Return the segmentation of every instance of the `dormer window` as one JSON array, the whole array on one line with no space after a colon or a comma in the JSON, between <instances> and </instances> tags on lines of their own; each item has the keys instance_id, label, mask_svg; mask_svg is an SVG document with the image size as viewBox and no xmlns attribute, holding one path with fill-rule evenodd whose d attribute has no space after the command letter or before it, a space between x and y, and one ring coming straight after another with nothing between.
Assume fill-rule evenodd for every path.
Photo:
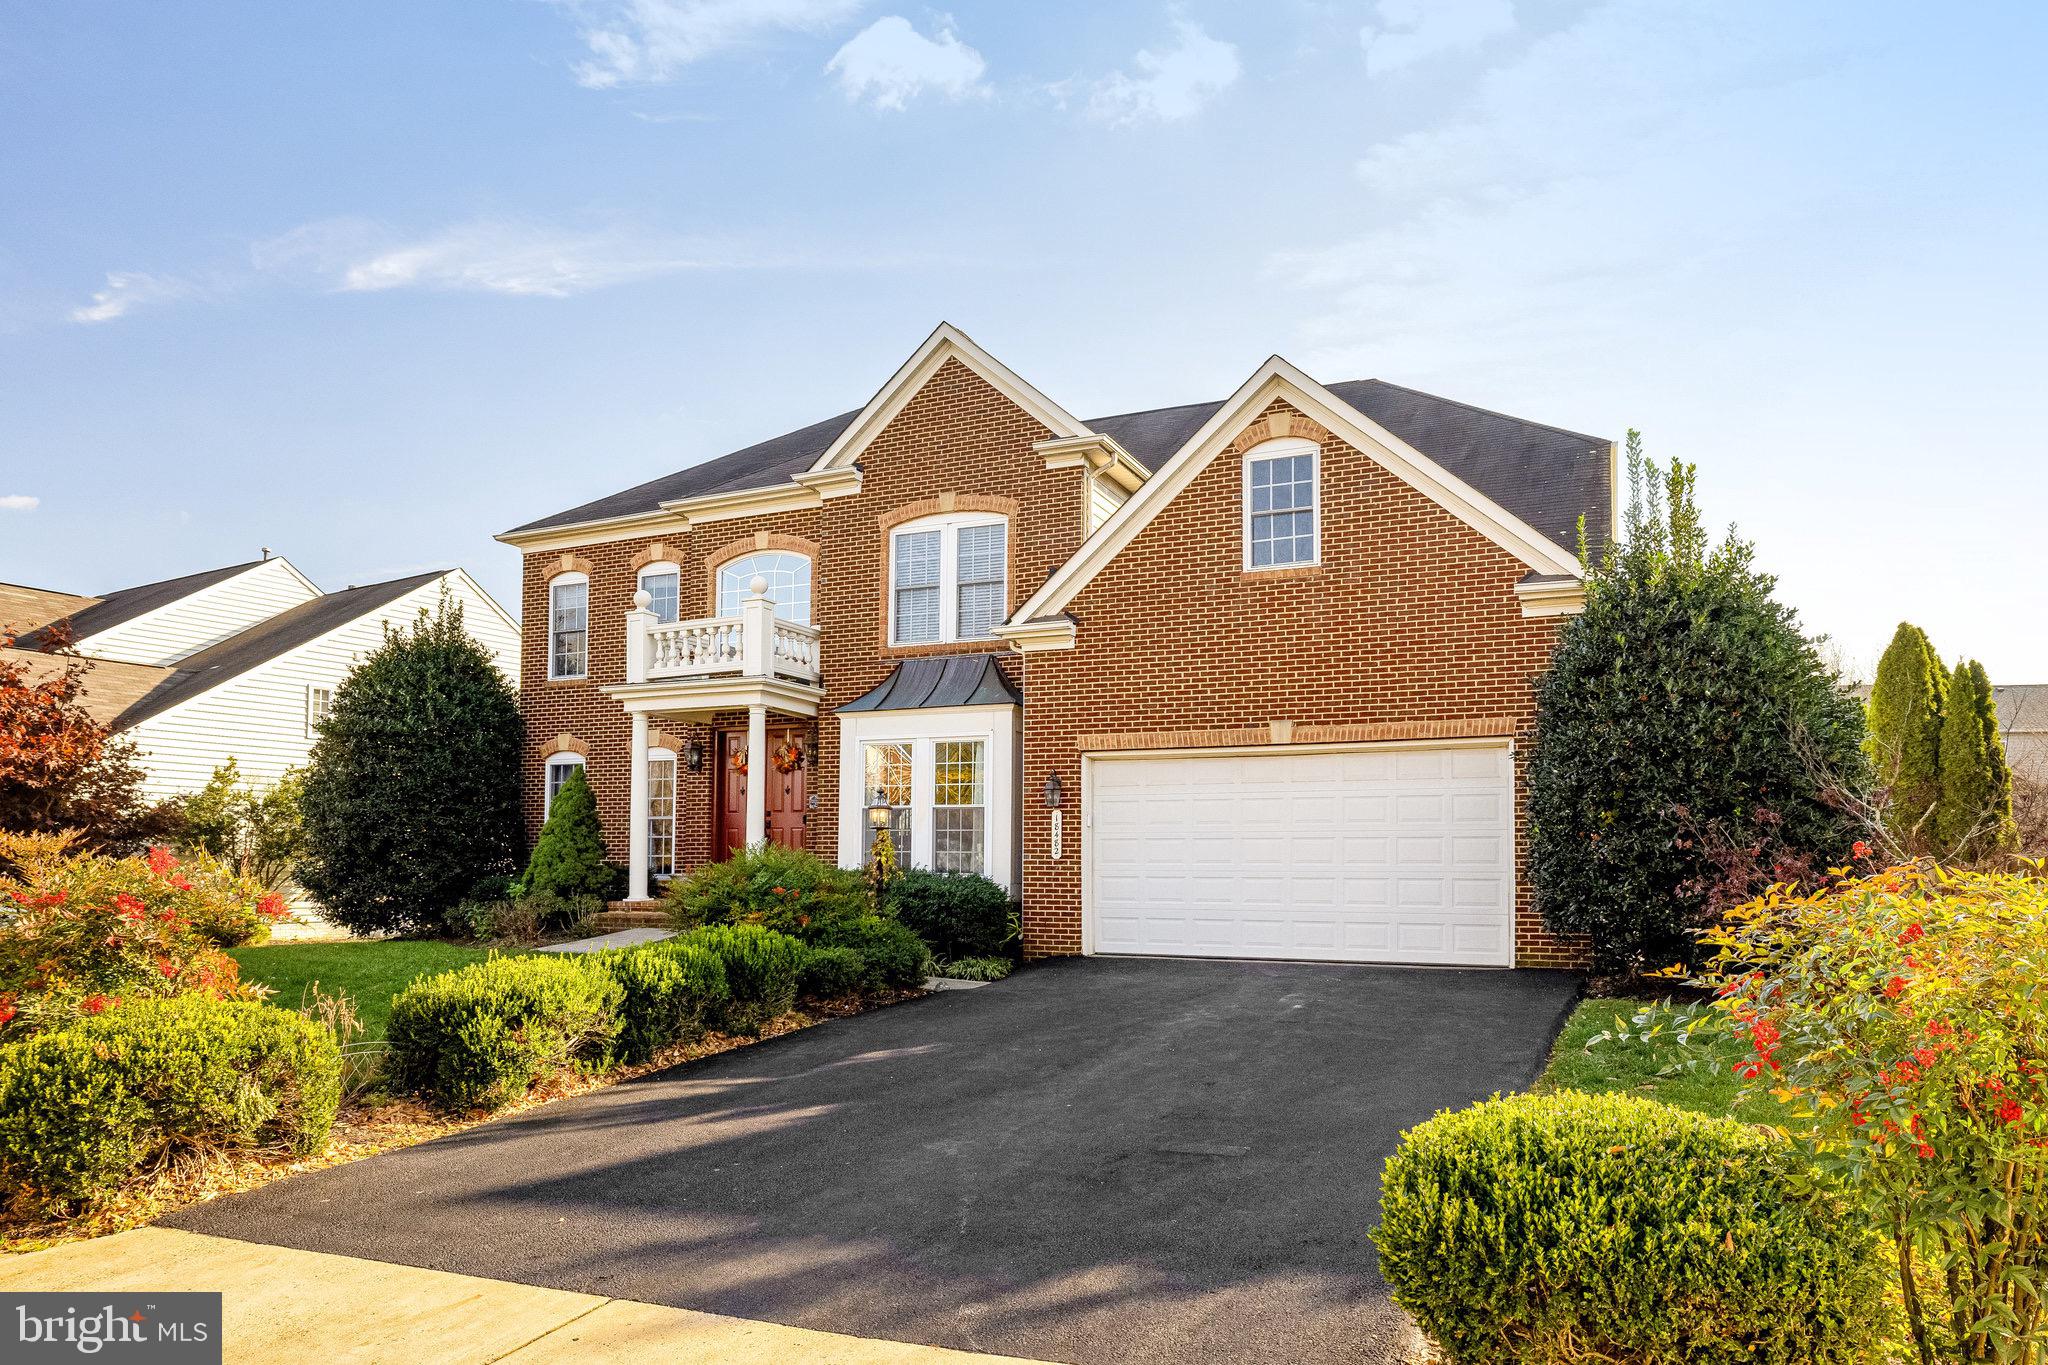
<instances>
[{"instance_id":1,"label":"dormer window","mask_svg":"<svg viewBox=\"0 0 2048 1365\"><path fill-rule=\"evenodd\" d=\"M1312 565L1319 560L1318 494L1319 447L1307 440L1283 437L1255 447L1244 456L1244 567L1251 571Z\"/></svg>"},{"instance_id":2,"label":"dormer window","mask_svg":"<svg viewBox=\"0 0 2048 1365\"><path fill-rule=\"evenodd\" d=\"M1007 522L1000 514L959 513L921 519L896 528L890 536L890 642L901 645L993 639L993 628L1004 620L1008 611Z\"/></svg>"}]
</instances>

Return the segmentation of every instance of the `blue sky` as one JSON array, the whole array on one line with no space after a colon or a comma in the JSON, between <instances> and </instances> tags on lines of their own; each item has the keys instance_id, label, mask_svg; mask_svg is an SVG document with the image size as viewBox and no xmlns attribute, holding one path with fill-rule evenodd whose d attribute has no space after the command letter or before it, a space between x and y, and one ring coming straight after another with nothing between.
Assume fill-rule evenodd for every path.
<instances>
[{"instance_id":1,"label":"blue sky","mask_svg":"<svg viewBox=\"0 0 2048 1365\"><path fill-rule=\"evenodd\" d=\"M1513 0L904 6L887 0L480 0L332 5L75 3L10 8L0 50L0 579L94 591L281 550L326 587L462 563L513 608L518 558L492 532L860 404L941 317L956 323L1071 410L1086 415L1221 396L1276 350L1325 380L1377 376L1584 431L1644 430L1652 453L1698 461L1707 510L1753 537L1788 600L1864 669L1903 616L2006 681L2048 681L2047 438L2048 193L2047 6Z\"/></svg>"}]
</instances>

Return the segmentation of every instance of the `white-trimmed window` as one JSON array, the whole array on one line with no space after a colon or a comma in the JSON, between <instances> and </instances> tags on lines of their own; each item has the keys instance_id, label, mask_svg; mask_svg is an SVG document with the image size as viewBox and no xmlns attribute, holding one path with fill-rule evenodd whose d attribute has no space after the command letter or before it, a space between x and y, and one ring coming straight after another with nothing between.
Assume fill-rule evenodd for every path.
<instances>
[{"instance_id":1,"label":"white-trimmed window","mask_svg":"<svg viewBox=\"0 0 2048 1365\"><path fill-rule=\"evenodd\" d=\"M649 809L648 871L651 876L662 879L672 878L676 870L677 760L673 751L663 748L650 748L647 754Z\"/></svg>"},{"instance_id":2,"label":"white-trimmed window","mask_svg":"<svg viewBox=\"0 0 2048 1365\"><path fill-rule=\"evenodd\" d=\"M890 824L891 841L899 864L908 865L913 847L913 807L912 746L905 742L886 742L862 745L865 799L869 806L885 803L891 807ZM874 826L863 819L863 859L872 856L875 833Z\"/></svg>"},{"instance_id":3,"label":"white-trimmed window","mask_svg":"<svg viewBox=\"0 0 2048 1365\"><path fill-rule=\"evenodd\" d=\"M806 555L789 551L762 551L739 557L720 566L717 573L717 616L736 617L741 613L741 602L753 577L763 577L777 617L798 624L811 624L811 561Z\"/></svg>"},{"instance_id":4,"label":"white-trimmed window","mask_svg":"<svg viewBox=\"0 0 2048 1365\"><path fill-rule=\"evenodd\" d=\"M1311 441L1285 437L1256 446L1244 456L1244 566L1248 571L1309 565L1318 563L1318 496L1319 448Z\"/></svg>"},{"instance_id":5,"label":"white-trimmed window","mask_svg":"<svg viewBox=\"0 0 2048 1365\"><path fill-rule=\"evenodd\" d=\"M306 710L306 733L309 738L317 738L320 727L331 713L333 701L333 688L310 684L307 689Z\"/></svg>"},{"instance_id":6,"label":"white-trimmed window","mask_svg":"<svg viewBox=\"0 0 2048 1365\"><path fill-rule=\"evenodd\" d=\"M986 746L981 740L943 740L934 744L933 833L932 867L937 871L982 873L986 862L987 805L986 798Z\"/></svg>"},{"instance_id":7,"label":"white-trimmed window","mask_svg":"<svg viewBox=\"0 0 2048 1365\"><path fill-rule=\"evenodd\" d=\"M890 640L894 645L993 639L993 628L1007 616L1007 521L998 514L963 513L927 518L894 529L890 539Z\"/></svg>"},{"instance_id":8,"label":"white-trimmed window","mask_svg":"<svg viewBox=\"0 0 2048 1365\"><path fill-rule=\"evenodd\" d=\"M649 608L658 623L673 623L679 619L680 584L680 569L675 563L655 562L644 567L638 572L637 587L650 595Z\"/></svg>"},{"instance_id":9,"label":"white-trimmed window","mask_svg":"<svg viewBox=\"0 0 2048 1365\"><path fill-rule=\"evenodd\" d=\"M545 773L543 818L551 811L553 801L571 772L587 768L584 756L570 752L550 755L546 762Z\"/></svg>"},{"instance_id":10,"label":"white-trimmed window","mask_svg":"<svg viewBox=\"0 0 2048 1365\"><path fill-rule=\"evenodd\" d=\"M588 676L588 607L589 585L587 577L579 573L566 573L556 577L549 585L550 628L549 639L549 679L580 679Z\"/></svg>"}]
</instances>

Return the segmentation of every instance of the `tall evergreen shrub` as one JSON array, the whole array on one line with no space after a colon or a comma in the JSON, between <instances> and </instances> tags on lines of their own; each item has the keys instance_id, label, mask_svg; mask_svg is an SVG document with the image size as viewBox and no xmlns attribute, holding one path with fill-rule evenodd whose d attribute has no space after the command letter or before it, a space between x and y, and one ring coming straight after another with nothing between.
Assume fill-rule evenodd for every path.
<instances>
[{"instance_id":1,"label":"tall evergreen shrub","mask_svg":"<svg viewBox=\"0 0 2048 1365\"><path fill-rule=\"evenodd\" d=\"M1554 933L1586 937L1597 966L1610 972L1700 959L1693 933L1718 911L1778 879L1815 874L1846 857L1855 835L1839 794L1867 785L1862 710L1799 628L1796 613L1773 598L1774 579L1754 568L1752 547L1732 534L1712 547L1695 503L1693 467L1648 463L1633 431L1627 447L1632 493L1622 539L1586 566L1587 605L1564 626L1552 667L1538 685L1538 719L1529 762L1532 871L1539 908Z\"/></svg>"},{"instance_id":2,"label":"tall evergreen shrub","mask_svg":"<svg viewBox=\"0 0 2048 1365\"><path fill-rule=\"evenodd\" d=\"M1974 660L1958 664L1949 689L1939 742L1939 796L1932 821L1943 856L1962 861L1974 861L2014 845L2011 777L1997 723L1993 692L1983 664Z\"/></svg>"},{"instance_id":3,"label":"tall evergreen shrub","mask_svg":"<svg viewBox=\"0 0 2048 1365\"><path fill-rule=\"evenodd\" d=\"M607 863L594 797L581 766L573 767L550 803L548 816L537 840L523 880L528 895L547 893L567 899L582 896L607 897L613 888L614 871Z\"/></svg>"},{"instance_id":4,"label":"tall evergreen shrub","mask_svg":"<svg viewBox=\"0 0 2048 1365\"><path fill-rule=\"evenodd\" d=\"M1937 842L1934 813L1941 796L1939 775L1942 726L1949 676L1924 631L1911 623L1901 622L1880 660L1868 708L1869 749L1878 786L1886 791L1886 822L1891 834L1907 852L1928 852Z\"/></svg>"}]
</instances>

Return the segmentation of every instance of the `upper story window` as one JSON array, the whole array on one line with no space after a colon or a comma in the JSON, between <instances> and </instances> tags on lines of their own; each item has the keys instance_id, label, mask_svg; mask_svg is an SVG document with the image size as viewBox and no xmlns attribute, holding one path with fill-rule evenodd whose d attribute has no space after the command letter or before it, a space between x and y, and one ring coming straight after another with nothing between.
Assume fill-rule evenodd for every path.
<instances>
[{"instance_id":1,"label":"upper story window","mask_svg":"<svg viewBox=\"0 0 2048 1365\"><path fill-rule=\"evenodd\" d=\"M890 641L896 645L993 638L993 628L1007 616L1007 522L998 514L975 513L946 515L919 520L895 529L890 536Z\"/></svg>"},{"instance_id":2,"label":"upper story window","mask_svg":"<svg viewBox=\"0 0 2048 1365\"><path fill-rule=\"evenodd\" d=\"M717 616L734 617L740 615L742 600L753 577L758 575L766 580L776 617L800 624L811 623L811 562L806 555L787 551L764 551L741 556L720 566L717 573Z\"/></svg>"},{"instance_id":3,"label":"upper story window","mask_svg":"<svg viewBox=\"0 0 2048 1365\"><path fill-rule=\"evenodd\" d=\"M550 619L549 648L549 679L580 679L588 676L588 642L587 629L589 584L587 577L579 573L565 573L554 578L549 585Z\"/></svg>"},{"instance_id":4,"label":"upper story window","mask_svg":"<svg viewBox=\"0 0 2048 1365\"><path fill-rule=\"evenodd\" d=\"M658 623L673 623L679 619L680 577L679 567L672 563L657 562L640 569L638 576L638 588L648 593L650 598L649 608Z\"/></svg>"},{"instance_id":5,"label":"upper story window","mask_svg":"<svg viewBox=\"0 0 2048 1365\"><path fill-rule=\"evenodd\" d=\"M1251 570L1309 565L1318 563L1318 483L1319 449L1313 442L1286 437L1256 446L1244 456L1244 566Z\"/></svg>"}]
</instances>

